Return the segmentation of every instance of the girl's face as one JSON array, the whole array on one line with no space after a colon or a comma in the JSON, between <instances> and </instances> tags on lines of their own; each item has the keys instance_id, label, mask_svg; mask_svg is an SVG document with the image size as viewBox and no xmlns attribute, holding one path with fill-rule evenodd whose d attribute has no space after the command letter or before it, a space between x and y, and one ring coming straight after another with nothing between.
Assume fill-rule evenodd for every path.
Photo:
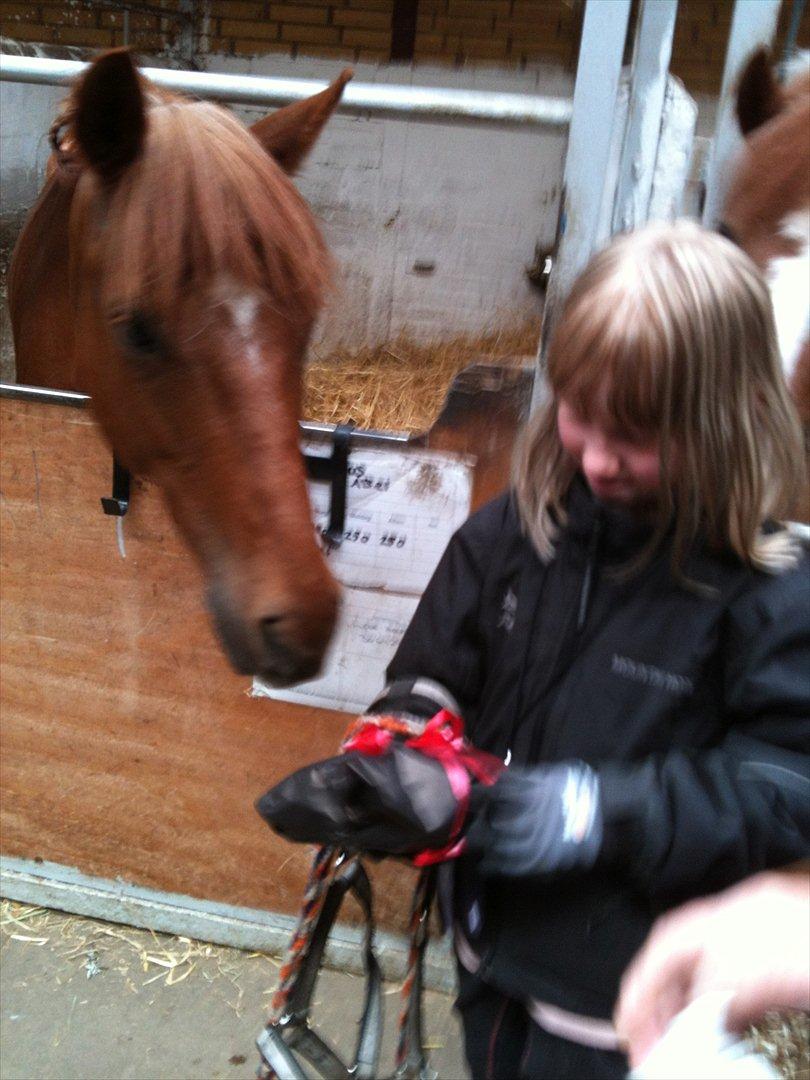
<instances>
[{"instance_id":1,"label":"girl's face","mask_svg":"<svg viewBox=\"0 0 810 1080\"><path fill-rule=\"evenodd\" d=\"M585 419L562 397L558 404L557 420L559 435L564 449L575 461L596 498L606 504L628 509L645 508L655 503L662 478L658 438L619 431L598 411L595 418Z\"/></svg>"}]
</instances>

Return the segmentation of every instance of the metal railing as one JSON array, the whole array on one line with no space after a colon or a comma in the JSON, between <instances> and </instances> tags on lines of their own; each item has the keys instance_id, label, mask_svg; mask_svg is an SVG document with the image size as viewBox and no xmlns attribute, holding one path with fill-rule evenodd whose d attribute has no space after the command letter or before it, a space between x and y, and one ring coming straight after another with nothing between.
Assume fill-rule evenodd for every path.
<instances>
[{"instance_id":1,"label":"metal railing","mask_svg":"<svg viewBox=\"0 0 810 1080\"><path fill-rule=\"evenodd\" d=\"M4 398L76 408L88 408L92 399L89 395L73 391L59 390L14 383L0 382L0 399ZM374 445L393 444L402 445L414 441L414 436L407 432L356 428L351 431L350 440L353 445ZM313 421L299 421L299 430L302 437L328 437L333 435L338 425Z\"/></svg>"},{"instance_id":2,"label":"metal railing","mask_svg":"<svg viewBox=\"0 0 810 1080\"><path fill-rule=\"evenodd\" d=\"M571 121L573 102L566 98L526 94L351 82L344 90L338 109L348 114L424 120L506 124L529 127L567 127ZM328 83L317 80L187 71L161 68L141 68L143 75L158 86L199 97L236 104L275 107L301 100L325 88ZM68 85L88 66L79 61L17 56L0 53L0 80L43 85Z\"/></svg>"}]
</instances>

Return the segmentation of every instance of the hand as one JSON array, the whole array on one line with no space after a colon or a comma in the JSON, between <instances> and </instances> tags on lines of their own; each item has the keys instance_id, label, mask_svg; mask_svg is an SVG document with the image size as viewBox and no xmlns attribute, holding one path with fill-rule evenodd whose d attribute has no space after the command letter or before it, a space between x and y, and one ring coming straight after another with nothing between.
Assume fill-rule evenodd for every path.
<instances>
[{"instance_id":1,"label":"hand","mask_svg":"<svg viewBox=\"0 0 810 1080\"><path fill-rule=\"evenodd\" d=\"M602 816L600 807L598 777L589 767L579 761L519 770L507 770L493 786L480 794L482 805L467 834L466 852L479 859L479 871L486 876L527 877L591 868L599 853L602 836Z\"/></svg>"},{"instance_id":2,"label":"hand","mask_svg":"<svg viewBox=\"0 0 810 1080\"><path fill-rule=\"evenodd\" d=\"M256 804L260 814L275 831L293 841L333 845L354 851L394 854L412 854L427 848L442 847L449 839L457 812L457 803L442 765L428 756L395 743L385 754L369 756L353 751L312 764L293 773L267 792Z\"/></svg>"},{"instance_id":3,"label":"hand","mask_svg":"<svg viewBox=\"0 0 810 1080\"><path fill-rule=\"evenodd\" d=\"M631 1066L640 1064L674 1019L690 1002L711 990L733 990L726 1021L729 1031L741 1031L769 1011L788 1008L810 1009L810 876L805 872L760 874L715 897L693 901L660 918L624 976L615 1019L617 1030L627 1044Z\"/></svg>"}]
</instances>

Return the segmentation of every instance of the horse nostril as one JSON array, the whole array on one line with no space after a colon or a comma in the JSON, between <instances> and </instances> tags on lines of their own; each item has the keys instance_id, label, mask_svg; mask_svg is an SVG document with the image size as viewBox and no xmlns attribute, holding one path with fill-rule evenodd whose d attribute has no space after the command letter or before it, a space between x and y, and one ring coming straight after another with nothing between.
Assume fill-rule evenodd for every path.
<instances>
[{"instance_id":1,"label":"horse nostril","mask_svg":"<svg viewBox=\"0 0 810 1080\"><path fill-rule=\"evenodd\" d=\"M262 673L265 678L277 684L302 681L315 675L319 668L319 659L303 652L292 642L285 640L284 627L285 620L283 616L270 616L263 618L260 622L261 639L263 644Z\"/></svg>"},{"instance_id":2,"label":"horse nostril","mask_svg":"<svg viewBox=\"0 0 810 1080\"><path fill-rule=\"evenodd\" d=\"M282 635L280 625L283 621L282 616L268 616L260 620L260 631L263 643L266 649L272 649L278 646L280 643Z\"/></svg>"}]
</instances>

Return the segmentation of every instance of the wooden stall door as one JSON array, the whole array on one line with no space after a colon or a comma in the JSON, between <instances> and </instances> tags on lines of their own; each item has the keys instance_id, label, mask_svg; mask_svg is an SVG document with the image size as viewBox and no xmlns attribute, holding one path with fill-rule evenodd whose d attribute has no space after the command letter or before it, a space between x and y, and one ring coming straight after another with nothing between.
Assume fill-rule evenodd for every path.
<instances>
[{"instance_id":1,"label":"wooden stall door","mask_svg":"<svg viewBox=\"0 0 810 1080\"><path fill-rule=\"evenodd\" d=\"M1 398L2 454L0 521L2 600L0 806L2 855L62 864L90 875L219 902L286 913L297 911L311 851L275 838L252 809L255 799L269 786L300 765L336 753L348 715L250 696L250 680L232 674L210 630L195 564L180 543L155 489L135 479L130 509L123 521L126 558L119 553L115 520L102 514L99 497L110 494L111 458L86 410ZM479 502L504 484L518 416L526 409L530 385L519 371L503 374L486 370L477 378L463 377L434 430L414 444L480 455L474 501ZM402 927L410 884L399 866L379 868L378 910L382 923Z\"/></svg>"}]
</instances>

